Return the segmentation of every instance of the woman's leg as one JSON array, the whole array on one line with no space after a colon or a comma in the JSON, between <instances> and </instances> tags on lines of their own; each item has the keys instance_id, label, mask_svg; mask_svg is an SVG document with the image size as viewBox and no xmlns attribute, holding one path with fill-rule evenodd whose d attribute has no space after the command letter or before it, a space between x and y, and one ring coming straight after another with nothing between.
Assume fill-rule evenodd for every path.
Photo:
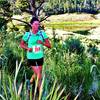
<instances>
[{"instance_id":1,"label":"woman's leg","mask_svg":"<svg viewBox=\"0 0 100 100\"><path fill-rule=\"evenodd\" d=\"M40 90L41 85L42 73L42 66L37 66L39 67L35 66L32 66L32 69L36 75L38 79L38 87Z\"/></svg>"},{"instance_id":2,"label":"woman's leg","mask_svg":"<svg viewBox=\"0 0 100 100\"><path fill-rule=\"evenodd\" d=\"M31 78L30 80L30 84L32 84L36 76L35 73L34 73Z\"/></svg>"}]
</instances>

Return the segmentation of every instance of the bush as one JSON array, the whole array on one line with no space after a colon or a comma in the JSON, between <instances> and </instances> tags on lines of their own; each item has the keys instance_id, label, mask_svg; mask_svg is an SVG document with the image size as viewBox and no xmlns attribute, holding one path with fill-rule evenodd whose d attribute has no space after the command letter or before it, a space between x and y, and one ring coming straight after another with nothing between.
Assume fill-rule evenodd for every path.
<instances>
[{"instance_id":1,"label":"bush","mask_svg":"<svg viewBox=\"0 0 100 100\"><path fill-rule=\"evenodd\" d=\"M65 46L64 46L67 52L69 51L69 53L73 53L82 54L83 53L85 49L80 40L78 39L72 38L68 38L70 39L65 40Z\"/></svg>"}]
</instances>

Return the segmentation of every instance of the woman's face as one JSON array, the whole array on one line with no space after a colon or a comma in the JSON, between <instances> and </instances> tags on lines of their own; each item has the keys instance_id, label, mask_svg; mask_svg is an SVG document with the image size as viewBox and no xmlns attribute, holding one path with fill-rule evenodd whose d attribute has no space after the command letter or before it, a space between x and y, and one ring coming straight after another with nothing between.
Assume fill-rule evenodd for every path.
<instances>
[{"instance_id":1,"label":"woman's face","mask_svg":"<svg viewBox=\"0 0 100 100\"><path fill-rule=\"evenodd\" d=\"M32 29L34 30L38 30L40 25L39 21L34 21L33 24L31 24Z\"/></svg>"}]
</instances>

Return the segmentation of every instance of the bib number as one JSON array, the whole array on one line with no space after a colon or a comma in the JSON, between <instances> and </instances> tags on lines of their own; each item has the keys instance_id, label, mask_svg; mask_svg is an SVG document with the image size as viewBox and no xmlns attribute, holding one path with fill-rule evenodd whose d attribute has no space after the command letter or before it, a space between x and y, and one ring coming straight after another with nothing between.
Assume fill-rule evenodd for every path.
<instances>
[{"instance_id":1,"label":"bib number","mask_svg":"<svg viewBox=\"0 0 100 100\"><path fill-rule=\"evenodd\" d=\"M38 53L41 49L40 46L33 46L33 51L34 53Z\"/></svg>"}]
</instances>

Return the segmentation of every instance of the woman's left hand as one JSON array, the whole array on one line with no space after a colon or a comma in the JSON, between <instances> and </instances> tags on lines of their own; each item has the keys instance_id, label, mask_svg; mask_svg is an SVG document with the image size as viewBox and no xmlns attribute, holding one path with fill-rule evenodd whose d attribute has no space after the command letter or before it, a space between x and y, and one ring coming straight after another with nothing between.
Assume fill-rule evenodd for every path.
<instances>
[{"instance_id":1,"label":"woman's left hand","mask_svg":"<svg viewBox=\"0 0 100 100\"><path fill-rule=\"evenodd\" d=\"M38 44L42 44L44 43L40 40L38 40L37 42Z\"/></svg>"}]
</instances>

